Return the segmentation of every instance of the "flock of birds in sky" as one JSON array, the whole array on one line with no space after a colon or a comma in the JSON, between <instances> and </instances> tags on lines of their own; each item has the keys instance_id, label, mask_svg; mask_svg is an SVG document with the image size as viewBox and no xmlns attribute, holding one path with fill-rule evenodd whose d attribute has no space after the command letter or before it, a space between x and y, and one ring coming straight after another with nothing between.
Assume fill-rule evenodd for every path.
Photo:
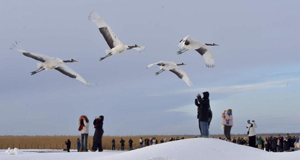
<instances>
[{"instance_id":1,"label":"flock of birds in sky","mask_svg":"<svg viewBox=\"0 0 300 160\"><path fill-rule=\"evenodd\" d=\"M15 50L21 52L25 56L32 58L43 63L37 63L38 69L31 72L31 76L45 70L54 69L69 77L74 78L78 80L87 85L90 83L83 78L73 70L64 64L67 63L78 62L74 59L66 60L61 60L60 58L50 57L40 54L26 51L21 47L20 43L16 42L16 43L12 45L10 49ZM112 30L100 16L97 12L92 12L89 16L89 20L95 23L99 30L102 35L110 48L109 50L106 50L106 56L100 58L100 62L101 61L111 56L116 54L120 54L126 50L134 49L140 52L146 48L143 46L136 45L129 46L121 42L117 37ZM194 50L198 52L204 59L205 63L207 67L214 67L215 63L212 54L207 46L219 46L215 43L209 44L200 42L191 38L190 36L187 36L181 40L178 46L180 50L176 53L179 55L189 50ZM155 74L157 75L161 73L166 70L168 70L176 75L186 83L189 87L193 85L188 75L178 66L182 65L186 65L183 63L177 64L174 62L159 61L148 65L147 69L155 65L159 66L160 70Z\"/></svg>"}]
</instances>

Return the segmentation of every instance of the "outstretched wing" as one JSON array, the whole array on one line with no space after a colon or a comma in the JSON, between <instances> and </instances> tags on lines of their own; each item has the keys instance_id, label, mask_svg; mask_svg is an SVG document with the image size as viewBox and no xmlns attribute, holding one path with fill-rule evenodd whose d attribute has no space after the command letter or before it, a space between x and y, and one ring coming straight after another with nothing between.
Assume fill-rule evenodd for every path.
<instances>
[{"instance_id":1,"label":"outstretched wing","mask_svg":"<svg viewBox=\"0 0 300 160\"><path fill-rule=\"evenodd\" d=\"M212 55L210 51L207 47L203 46L195 50L201 55L202 55L205 62L206 66L210 68L210 67L214 67L215 65L215 63Z\"/></svg>"},{"instance_id":2,"label":"outstretched wing","mask_svg":"<svg viewBox=\"0 0 300 160\"><path fill-rule=\"evenodd\" d=\"M89 83L85 80L78 74L73 70L71 68L64 64L60 65L59 67L55 68L57 70L63 74L70 77L70 78L74 78L78 80L87 85L89 85Z\"/></svg>"},{"instance_id":3,"label":"outstretched wing","mask_svg":"<svg viewBox=\"0 0 300 160\"><path fill-rule=\"evenodd\" d=\"M23 55L34 59L41 62L46 62L44 61L48 60L53 58L45 55L44 55L36 53L29 52L23 49L22 48L20 43L19 42L15 42L15 44L13 44L10 48L11 50L15 50L20 52L24 54Z\"/></svg>"},{"instance_id":4,"label":"outstretched wing","mask_svg":"<svg viewBox=\"0 0 300 160\"><path fill-rule=\"evenodd\" d=\"M189 88L190 87L192 86L192 83L188 76L181 68L177 67L178 68L174 68L170 70L171 72L175 74L181 79L185 81Z\"/></svg>"},{"instance_id":5,"label":"outstretched wing","mask_svg":"<svg viewBox=\"0 0 300 160\"><path fill-rule=\"evenodd\" d=\"M166 62L160 61L158 62L156 62L148 65L147 68L147 69L153 66L153 65L164 66Z\"/></svg>"},{"instance_id":6,"label":"outstretched wing","mask_svg":"<svg viewBox=\"0 0 300 160\"><path fill-rule=\"evenodd\" d=\"M97 27L98 27L100 32L103 36L110 48L113 48L118 45L121 44L120 40L118 39L111 29L101 17L97 12L93 11L89 16L89 20L95 23Z\"/></svg>"}]
</instances>

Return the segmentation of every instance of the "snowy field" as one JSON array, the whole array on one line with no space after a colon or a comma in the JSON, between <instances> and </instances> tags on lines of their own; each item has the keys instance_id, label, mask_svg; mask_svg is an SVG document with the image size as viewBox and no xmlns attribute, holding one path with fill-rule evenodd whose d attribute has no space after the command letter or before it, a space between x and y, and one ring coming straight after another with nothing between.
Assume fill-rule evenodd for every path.
<instances>
[{"instance_id":1,"label":"snowy field","mask_svg":"<svg viewBox=\"0 0 300 160\"><path fill-rule=\"evenodd\" d=\"M69 153L58 150L20 150L19 154L13 155L9 155L4 152L7 150L0 150L0 160L23 160L27 159L34 160L100 160L197 160L201 159L224 160L276 160L295 159L299 159L300 155L300 151L290 152L276 153L268 152L246 146L239 145L228 142L222 140L216 139L194 138L196 139L188 139L170 142L165 143L142 148L131 151L110 151L106 150L103 152L77 152L73 150Z\"/></svg>"}]
</instances>

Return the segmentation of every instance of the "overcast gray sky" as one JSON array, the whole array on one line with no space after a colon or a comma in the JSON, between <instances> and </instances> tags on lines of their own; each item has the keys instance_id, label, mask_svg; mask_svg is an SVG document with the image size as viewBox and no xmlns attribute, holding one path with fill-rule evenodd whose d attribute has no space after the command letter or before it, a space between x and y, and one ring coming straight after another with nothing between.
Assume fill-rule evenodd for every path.
<instances>
[{"instance_id":1,"label":"overcast gray sky","mask_svg":"<svg viewBox=\"0 0 300 160\"><path fill-rule=\"evenodd\" d=\"M77 121L80 115L85 114L92 120L96 116L105 115L104 125L105 135L186 134L199 134L194 98L197 94L207 90L211 93L210 100L214 116L210 130L210 134L221 134L221 113L226 109L233 108L234 124L232 134L246 134L245 124L248 119L256 119L258 133L281 132L299 132L300 118L300 104L299 91L300 87L299 38L300 1L294 0L285 1L269 0L264 1L206 0L189 1L167 0L154 1L150 0L97 0L81 1L77 0L51 1L29 0L0 0L0 7L0 65L1 78L0 83L0 120L1 124L0 135L78 135ZM54 70L44 71L31 77L30 72L37 69L36 61L8 48L16 41L21 41L23 48L29 51L63 59L75 59L80 62L67 65L95 85L88 87L76 80L69 78ZM105 49L109 48L95 25L87 19L92 10L98 12L122 42L130 45L135 44L146 46L146 50L140 53L132 50L107 58L99 63L99 58L105 55ZM196 51L188 51L181 55L176 55L178 42L186 35L203 42L220 44L218 47L210 47L216 63L215 68L206 68L202 58ZM182 68L189 76L194 85L190 88L169 71L156 76L157 67L146 69L146 65L161 60L187 63ZM93 132L92 125L89 132Z\"/></svg>"}]
</instances>

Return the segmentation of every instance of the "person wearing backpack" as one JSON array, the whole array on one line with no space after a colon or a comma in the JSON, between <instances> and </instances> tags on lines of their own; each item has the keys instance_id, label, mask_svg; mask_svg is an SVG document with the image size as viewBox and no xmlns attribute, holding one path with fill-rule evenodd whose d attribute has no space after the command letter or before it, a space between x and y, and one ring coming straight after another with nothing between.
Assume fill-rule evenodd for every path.
<instances>
[{"instance_id":1,"label":"person wearing backpack","mask_svg":"<svg viewBox=\"0 0 300 160\"><path fill-rule=\"evenodd\" d=\"M249 141L249 146L254 147L256 147L256 136L255 129L257 126L254 120L252 120L252 124L250 120L247 120L247 124L246 129L247 127L247 133Z\"/></svg>"}]
</instances>

